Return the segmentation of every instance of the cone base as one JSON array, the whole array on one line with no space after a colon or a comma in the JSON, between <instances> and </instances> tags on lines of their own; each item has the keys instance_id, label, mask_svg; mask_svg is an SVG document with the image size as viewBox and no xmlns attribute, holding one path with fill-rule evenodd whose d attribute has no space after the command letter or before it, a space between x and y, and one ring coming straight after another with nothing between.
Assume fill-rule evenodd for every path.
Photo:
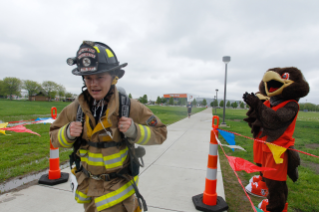
<instances>
[{"instance_id":1,"label":"cone base","mask_svg":"<svg viewBox=\"0 0 319 212\"><path fill-rule=\"evenodd\" d=\"M224 211L228 209L228 205L227 204L223 198L219 196L217 196L217 201L216 205L212 206L207 205L203 203L203 194L198 194L200 195L193 196L192 198L195 208L200 211L209 212L220 212Z\"/></svg>"},{"instance_id":2,"label":"cone base","mask_svg":"<svg viewBox=\"0 0 319 212\"><path fill-rule=\"evenodd\" d=\"M61 172L61 177L59 179L51 180L48 178L48 174L45 174L41 176L38 182L40 184L50 185L54 185L66 182L68 181L69 175L68 173Z\"/></svg>"}]
</instances>

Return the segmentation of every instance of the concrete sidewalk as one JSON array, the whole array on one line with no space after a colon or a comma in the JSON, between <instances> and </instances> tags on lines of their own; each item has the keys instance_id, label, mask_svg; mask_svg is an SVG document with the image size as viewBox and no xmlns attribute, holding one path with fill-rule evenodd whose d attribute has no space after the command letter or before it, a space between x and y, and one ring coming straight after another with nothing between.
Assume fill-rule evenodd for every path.
<instances>
[{"instance_id":1,"label":"concrete sidewalk","mask_svg":"<svg viewBox=\"0 0 319 212\"><path fill-rule=\"evenodd\" d=\"M212 118L212 111L209 107L208 109L168 126L168 138L162 145L150 146L146 146L146 156L144 157L145 167L141 170L139 184L139 188L147 203L150 212L167 212L171 211L184 212L193 212L197 211L194 206L191 197L204 192L205 186L205 181L209 148L210 134ZM13 212L44 212L65 212L84 211L82 204L76 203L70 189L69 183L65 183L54 186L35 185L17 192L8 193L0 196L0 211ZM218 163L217 182L217 194L225 199L223 183L221 172ZM62 172L70 172L68 168L62 170Z\"/></svg>"}]
</instances>

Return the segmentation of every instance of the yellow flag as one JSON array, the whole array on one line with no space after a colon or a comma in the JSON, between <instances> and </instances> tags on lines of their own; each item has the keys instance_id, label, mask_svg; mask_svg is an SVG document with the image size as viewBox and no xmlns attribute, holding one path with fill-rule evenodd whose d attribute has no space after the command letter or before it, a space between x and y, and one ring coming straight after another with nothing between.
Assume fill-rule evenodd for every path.
<instances>
[{"instance_id":1,"label":"yellow flag","mask_svg":"<svg viewBox=\"0 0 319 212\"><path fill-rule=\"evenodd\" d=\"M281 158L280 158L282 154L286 151L286 148L279 146L269 143L266 143L273 155L273 157L275 161L276 164L280 164L283 163L283 159Z\"/></svg>"},{"instance_id":2,"label":"yellow flag","mask_svg":"<svg viewBox=\"0 0 319 212\"><path fill-rule=\"evenodd\" d=\"M8 122L4 123L0 123L0 128L6 128L6 127L8 124ZM0 130L0 133L5 134L5 130Z\"/></svg>"}]
</instances>

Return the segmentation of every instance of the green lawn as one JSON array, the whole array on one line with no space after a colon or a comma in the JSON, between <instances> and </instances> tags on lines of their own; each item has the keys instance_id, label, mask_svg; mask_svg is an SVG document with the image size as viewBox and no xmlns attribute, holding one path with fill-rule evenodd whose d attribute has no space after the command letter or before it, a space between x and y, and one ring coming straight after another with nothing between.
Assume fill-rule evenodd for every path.
<instances>
[{"instance_id":1,"label":"green lawn","mask_svg":"<svg viewBox=\"0 0 319 212\"><path fill-rule=\"evenodd\" d=\"M302 164L299 168L299 179L295 184L288 178L287 182L289 191L288 199L289 207L288 211L301 212L308 212L319 211L319 159L302 154L300 154L302 162ZM319 156L319 113L311 112L299 112L294 135L295 141L295 147L300 150L306 152ZM219 152L227 202L230 208L228 211L253 211L246 196L245 195L220 148L219 147ZM226 109L225 121L228 126L227 130L251 137L250 129L247 123L243 121L247 110L233 109ZM235 136L236 144L241 146L247 150L247 152L236 150L233 153L229 148L225 148L226 154L243 158L249 161L253 162L253 141L242 137ZM245 187L246 186L251 176L258 173L248 174L242 170L241 172L237 172ZM249 195L256 206L263 199ZM220 116L220 122L222 122L223 110L218 108L216 115ZM224 144L226 142L219 136L219 137Z\"/></svg>"},{"instance_id":2,"label":"green lawn","mask_svg":"<svg viewBox=\"0 0 319 212\"><path fill-rule=\"evenodd\" d=\"M45 169L49 167L49 124L36 124L25 126L35 132L39 133L41 137L32 134L24 133L18 133L6 131L6 135L0 134L0 147L1 151L0 158L0 183L11 178L33 172ZM5 122L21 120L28 120L40 117L51 117L51 107L56 106L58 113L69 103L61 102L38 102L20 101L0 100L0 120ZM164 124L170 124L187 117L187 111L186 107L147 106L161 119ZM68 159L71 150L60 148L60 162L65 163ZM193 108L194 113L199 112L205 108Z\"/></svg>"}]
</instances>

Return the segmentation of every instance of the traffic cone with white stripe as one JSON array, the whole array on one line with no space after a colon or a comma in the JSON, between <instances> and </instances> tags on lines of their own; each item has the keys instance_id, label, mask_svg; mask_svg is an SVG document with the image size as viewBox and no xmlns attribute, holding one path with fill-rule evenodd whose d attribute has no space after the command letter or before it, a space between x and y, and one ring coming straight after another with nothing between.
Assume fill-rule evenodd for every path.
<instances>
[{"instance_id":1,"label":"traffic cone with white stripe","mask_svg":"<svg viewBox=\"0 0 319 212\"><path fill-rule=\"evenodd\" d=\"M70 174L61 172L59 165L59 148L54 148L50 139L50 150L49 169L48 174L45 174L41 176L38 182L40 184L50 185L54 185L66 182L68 181L69 175Z\"/></svg>"},{"instance_id":2,"label":"traffic cone with white stripe","mask_svg":"<svg viewBox=\"0 0 319 212\"><path fill-rule=\"evenodd\" d=\"M217 184L217 165L218 157L217 152L218 148L218 144L214 135L218 136L218 132L219 118L218 116L213 116L212 125L213 129L211 130L211 134L209 152L207 170L206 181L204 193L192 197L192 199L196 209L200 211L211 212L219 212L224 211L228 209L228 205L221 196L217 196L216 190ZM216 119L217 124L213 123Z\"/></svg>"},{"instance_id":3,"label":"traffic cone with white stripe","mask_svg":"<svg viewBox=\"0 0 319 212\"><path fill-rule=\"evenodd\" d=\"M68 173L61 172L60 168L59 157L59 148L54 148L50 139L50 150L49 169L48 174L45 174L41 176L38 182L40 184L50 185L54 185L66 182L68 181L69 175ZM56 107L52 107L51 110L51 115L53 119L56 119L57 115L57 111Z\"/></svg>"}]
</instances>

